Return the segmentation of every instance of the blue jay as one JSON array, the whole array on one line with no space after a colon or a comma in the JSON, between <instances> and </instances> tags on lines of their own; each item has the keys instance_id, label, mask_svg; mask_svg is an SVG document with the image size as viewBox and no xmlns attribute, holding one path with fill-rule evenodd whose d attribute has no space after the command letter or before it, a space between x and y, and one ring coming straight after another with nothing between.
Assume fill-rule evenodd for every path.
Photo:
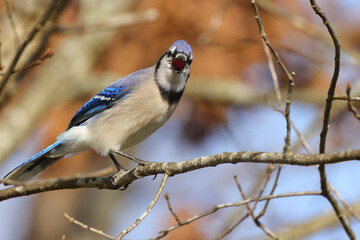
<instances>
[{"instance_id":1,"label":"blue jay","mask_svg":"<svg viewBox=\"0 0 360 240\"><path fill-rule=\"evenodd\" d=\"M157 62L155 66L137 71L116 81L88 101L73 117L66 131L59 135L56 142L41 151L6 175L4 179L23 181L29 180L63 157L68 157L85 150L92 149L103 156L109 155L119 170L123 169L112 153L116 153L128 157L140 164L146 162L135 158L122 152L144 140L162 126L170 117L174 111L183 93L190 74L190 68L193 58L192 48L184 40L177 40Z\"/></svg>"}]
</instances>

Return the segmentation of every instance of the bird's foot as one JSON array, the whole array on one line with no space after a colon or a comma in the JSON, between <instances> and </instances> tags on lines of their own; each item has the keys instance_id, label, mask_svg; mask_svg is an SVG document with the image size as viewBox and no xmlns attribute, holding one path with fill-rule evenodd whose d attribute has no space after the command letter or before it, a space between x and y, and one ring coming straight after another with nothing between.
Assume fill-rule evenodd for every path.
<instances>
[{"instance_id":1,"label":"bird's foot","mask_svg":"<svg viewBox=\"0 0 360 240\"><path fill-rule=\"evenodd\" d=\"M123 167L122 166L116 159L114 155L110 152L109 155L111 159L115 165L118 171L125 170L125 171L127 170Z\"/></svg>"},{"instance_id":2,"label":"bird's foot","mask_svg":"<svg viewBox=\"0 0 360 240\"><path fill-rule=\"evenodd\" d=\"M119 150L118 151L114 151L114 149L112 152L127 158L135 162L141 166L144 166L152 163L153 162L146 161L135 157L124 152Z\"/></svg>"}]
</instances>

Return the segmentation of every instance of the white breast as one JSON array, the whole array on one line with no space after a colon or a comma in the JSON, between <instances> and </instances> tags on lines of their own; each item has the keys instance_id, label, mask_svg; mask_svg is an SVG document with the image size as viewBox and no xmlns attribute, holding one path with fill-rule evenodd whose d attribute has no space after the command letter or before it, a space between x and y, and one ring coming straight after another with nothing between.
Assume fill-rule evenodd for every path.
<instances>
[{"instance_id":1,"label":"white breast","mask_svg":"<svg viewBox=\"0 0 360 240\"><path fill-rule=\"evenodd\" d=\"M90 146L102 155L107 155L111 149L116 150L124 150L137 144L142 141L153 133L165 123L169 119L176 107L176 104L170 105L162 99L158 87L154 81L144 81L134 92L110 109L104 112L94 121L88 125L90 140Z\"/></svg>"}]
</instances>

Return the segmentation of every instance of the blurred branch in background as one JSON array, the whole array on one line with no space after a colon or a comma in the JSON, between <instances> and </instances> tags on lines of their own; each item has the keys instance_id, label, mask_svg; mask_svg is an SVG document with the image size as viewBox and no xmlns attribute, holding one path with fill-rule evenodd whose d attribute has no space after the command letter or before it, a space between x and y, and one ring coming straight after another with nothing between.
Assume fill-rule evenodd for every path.
<instances>
[{"instance_id":1,"label":"blurred branch in background","mask_svg":"<svg viewBox=\"0 0 360 240\"><path fill-rule=\"evenodd\" d=\"M199 43L204 45L208 44L216 32L220 27L223 21L224 16L231 1L232 0L222 0L219 8L217 11L211 18L208 26L206 30L199 35L198 39Z\"/></svg>"},{"instance_id":2,"label":"blurred branch in background","mask_svg":"<svg viewBox=\"0 0 360 240\"><path fill-rule=\"evenodd\" d=\"M159 12L155 9L149 9L141 12L129 13L123 13L113 17L106 19L100 19L102 20L97 19L97 22L92 22L88 21L84 23L77 26L67 26L69 27L61 26L57 26L55 30L61 33L76 33L81 32L81 33L89 31L89 32L94 31L114 30L118 30L118 28L123 27L132 26L138 24L150 23L156 20L159 16Z\"/></svg>"},{"instance_id":3,"label":"blurred branch in background","mask_svg":"<svg viewBox=\"0 0 360 240\"><path fill-rule=\"evenodd\" d=\"M0 85L0 94L2 94L4 90L5 86L9 80L11 75L13 74L17 64L22 54L29 43L33 40L35 36L47 23L51 16L51 14L55 12L56 6L64 6L65 1L59 1L53 0L43 15L26 37L19 46L16 53L13 58L1 80ZM14 25L11 26L15 27Z\"/></svg>"},{"instance_id":4,"label":"blurred branch in background","mask_svg":"<svg viewBox=\"0 0 360 240\"><path fill-rule=\"evenodd\" d=\"M15 22L12 15L12 6L10 1L9 0L5 0L5 4L8 18L11 26L11 28L13 32L15 40L15 44L16 50L19 47L20 43L19 37L17 31Z\"/></svg>"},{"instance_id":5,"label":"blurred branch in background","mask_svg":"<svg viewBox=\"0 0 360 240\"><path fill-rule=\"evenodd\" d=\"M257 5L266 11L276 16L281 17L287 20L291 24L295 27L300 30L304 33L310 36L315 37L325 43L330 47L332 46L332 42L328 34L319 30L319 27L302 17L291 13L289 10L284 8L281 4L277 4L276 2L268 0L257 0ZM360 54L348 45L346 41L342 41L342 50L346 52L350 56L354 59L358 67L360 64Z\"/></svg>"},{"instance_id":6,"label":"blurred branch in background","mask_svg":"<svg viewBox=\"0 0 360 240\"><path fill-rule=\"evenodd\" d=\"M23 70L25 67L19 67L16 69L19 60L25 66L26 69L31 68L37 65L40 65L43 61L52 56L52 54L48 54L47 58L36 60L35 59L39 54L48 40L53 31L57 21L60 15L65 8L68 3L68 0L62 0L60 1L53 1L48 7L44 14L34 26L32 30L28 34L28 35L16 51L12 60L5 73L2 73L2 78L0 82L0 110L9 98L17 92L18 82L19 80L16 75L14 80L9 82L10 78L15 73ZM28 19L22 19L25 21ZM36 39L35 36L39 36ZM44 55L46 57L46 51ZM7 58L11 58L8 55Z\"/></svg>"},{"instance_id":7,"label":"blurred branch in background","mask_svg":"<svg viewBox=\"0 0 360 240\"><path fill-rule=\"evenodd\" d=\"M323 213L317 216L312 219L307 219L306 221L284 226L279 230L275 232L284 239L302 239L310 236L316 233L338 226L338 217L332 212ZM357 202L351 205L351 206L355 211L360 212L360 202ZM350 214L345 209L342 209L346 217L351 218ZM265 240L265 238L260 237L259 240L261 239Z\"/></svg>"}]
</instances>

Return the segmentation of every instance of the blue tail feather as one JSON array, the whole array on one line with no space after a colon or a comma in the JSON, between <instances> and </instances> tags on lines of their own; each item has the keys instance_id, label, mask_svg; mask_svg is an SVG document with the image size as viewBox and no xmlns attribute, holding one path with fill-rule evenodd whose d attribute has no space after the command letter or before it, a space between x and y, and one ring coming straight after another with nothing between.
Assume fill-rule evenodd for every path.
<instances>
[{"instance_id":1,"label":"blue tail feather","mask_svg":"<svg viewBox=\"0 0 360 240\"><path fill-rule=\"evenodd\" d=\"M58 141L53 144L49 146L35 155L31 158L17 167L5 176L4 179L8 179L20 181L25 181L29 180L53 164L63 156L50 157L52 156L46 156L50 151L57 147L61 145L61 141Z\"/></svg>"}]
</instances>

